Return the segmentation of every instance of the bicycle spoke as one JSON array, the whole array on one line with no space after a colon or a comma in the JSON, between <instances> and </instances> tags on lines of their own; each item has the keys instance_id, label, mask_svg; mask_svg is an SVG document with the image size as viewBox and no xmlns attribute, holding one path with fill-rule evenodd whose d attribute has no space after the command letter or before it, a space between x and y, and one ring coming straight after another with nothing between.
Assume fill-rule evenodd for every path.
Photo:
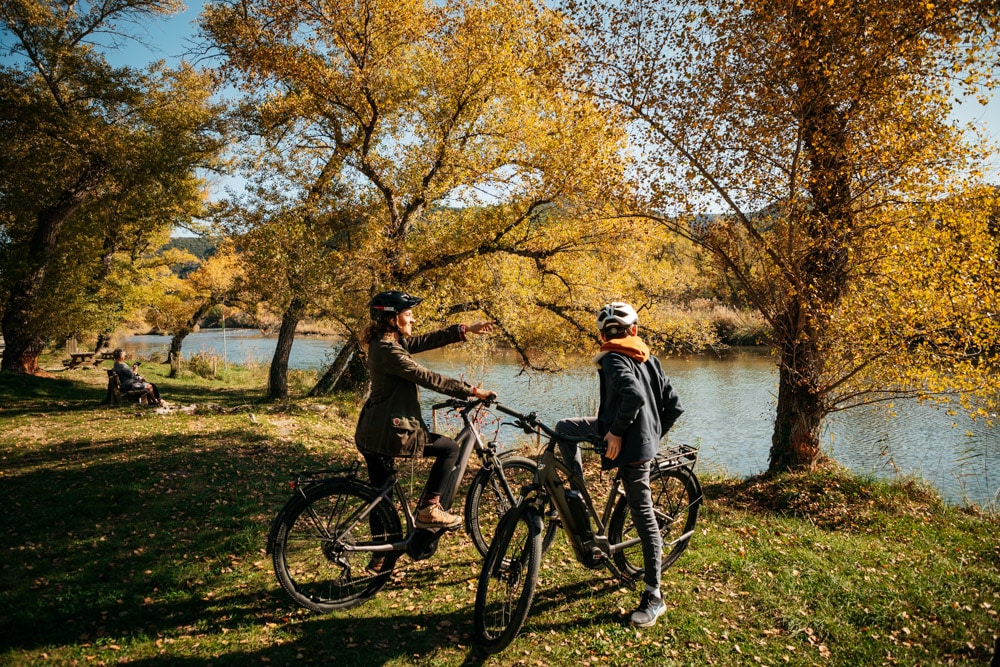
<instances>
[{"instance_id":1,"label":"bicycle spoke","mask_svg":"<svg viewBox=\"0 0 1000 667\"><path fill-rule=\"evenodd\" d=\"M650 482L653 493L654 512L661 534L663 545L661 571L674 563L687 546L693 531L701 499L700 487L694 474L689 468L665 463L652 471ZM632 579L640 578L644 570L641 544L624 497L621 497L616 506L610 522L609 536L613 544L635 541L631 546L615 551L614 563L625 578Z\"/></svg>"},{"instance_id":2,"label":"bicycle spoke","mask_svg":"<svg viewBox=\"0 0 1000 667\"><path fill-rule=\"evenodd\" d=\"M350 480L335 480L307 489L303 495L290 501L279 529L273 555L275 570L281 585L297 603L318 611L351 607L371 597L388 579L399 553L355 550L366 545L384 545L401 539L399 519L386 502L377 503L366 517L365 510L377 495L369 486Z\"/></svg>"},{"instance_id":3,"label":"bicycle spoke","mask_svg":"<svg viewBox=\"0 0 1000 667\"><path fill-rule=\"evenodd\" d=\"M533 481L537 465L532 460L517 456L507 456L499 458L498 464L502 465L503 475L509 489L509 494L495 468L482 469L473 480L466 500L465 515L467 528L474 544L481 554L485 555L501 518L517 502L522 488Z\"/></svg>"},{"instance_id":4,"label":"bicycle spoke","mask_svg":"<svg viewBox=\"0 0 1000 667\"><path fill-rule=\"evenodd\" d=\"M541 534L542 520L530 507L517 506L505 517L484 562L478 585L474 617L478 643L493 651L500 651L514 639L527 615L537 580L541 551Z\"/></svg>"}]
</instances>

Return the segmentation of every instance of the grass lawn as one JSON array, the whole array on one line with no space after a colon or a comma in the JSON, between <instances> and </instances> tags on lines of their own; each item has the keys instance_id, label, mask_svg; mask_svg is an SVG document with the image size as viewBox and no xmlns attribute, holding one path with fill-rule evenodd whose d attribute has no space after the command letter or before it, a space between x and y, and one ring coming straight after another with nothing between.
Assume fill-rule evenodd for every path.
<instances>
[{"instance_id":1,"label":"grass lawn","mask_svg":"<svg viewBox=\"0 0 1000 667\"><path fill-rule=\"evenodd\" d=\"M828 467L811 473L745 480L703 478L706 500L691 547L663 577L668 612L653 629L636 630L623 621L638 601L639 591L576 564L562 535L543 561L538 592L523 632L503 654L485 657L472 649L472 612L480 558L465 534L445 536L435 557L418 563L401 557L393 580L372 602L345 612L317 614L295 607L278 586L264 544L270 521L288 496L289 472L355 459L352 437L357 408L350 396L265 403L261 371L229 369L223 379L164 378L166 367L147 362L142 369L175 408L103 407L106 374L91 367L57 373L55 378L0 377L0 502L5 510L0 535L0 665L142 663L140 664L533 665L904 665L988 665L1000 627L1000 519L971 510L947 507L928 489L910 480L888 485ZM299 390L312 380L302 375L290 383ZM415 489L425 473L418 468Z\"/></svg>"}]
</instances>

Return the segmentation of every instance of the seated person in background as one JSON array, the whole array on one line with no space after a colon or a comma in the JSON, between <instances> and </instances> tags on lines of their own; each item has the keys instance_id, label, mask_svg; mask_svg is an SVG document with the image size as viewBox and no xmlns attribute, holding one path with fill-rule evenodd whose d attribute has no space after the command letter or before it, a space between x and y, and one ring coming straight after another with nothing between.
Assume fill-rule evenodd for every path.
<instances>
[{"instance_id":1,"label":"seated person in background","mask_svg":"<svg viewBox=\"0 0 1000 667\"><path fill-rule=\"evenodd\" d=\"M118 376L122 390L145 390L148 394L148 402L153 405L162 405L162 401L156 387L151 383L146 382L144 378L136 373L139 362L134 363L130 368L125 362L126 355L124 349L118 348L113 351L114 364L113 369Z\"/></svg>"}]
</instances>

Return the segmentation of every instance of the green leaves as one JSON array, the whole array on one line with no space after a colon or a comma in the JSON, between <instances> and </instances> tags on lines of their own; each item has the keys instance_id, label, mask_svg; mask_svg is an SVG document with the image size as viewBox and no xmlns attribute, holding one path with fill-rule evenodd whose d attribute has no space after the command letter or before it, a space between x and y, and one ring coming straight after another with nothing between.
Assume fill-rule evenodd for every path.
<instances>
[{"instance_id":1,"label":"green leaves","mask_svg":"<svg viewBox=\"0 0 1000 667\"><path fill-rule=\"evenodd\" d=\"M106 330L108 313L120 316L128 295L103 289L115 282L116 254L134 259L160 244L173 225L200 213L203 185L196 170L216 167L226 137L219 105L212 102L213 78L183 63L174 71L158 63L145 70L111 67L90 41L99 33L116 31L118 23L173 10L175 2L116 0L95 5L4 2L0 7L0 26L11 39L13 56L0 71L0 106L4 131L0 144L0 194L3 202L2 232L12 242L6 246L0 293L8 295L2 329L8 344L2 368L30 373L39 350L54 337Z\"/></svg>"}]
</instances>

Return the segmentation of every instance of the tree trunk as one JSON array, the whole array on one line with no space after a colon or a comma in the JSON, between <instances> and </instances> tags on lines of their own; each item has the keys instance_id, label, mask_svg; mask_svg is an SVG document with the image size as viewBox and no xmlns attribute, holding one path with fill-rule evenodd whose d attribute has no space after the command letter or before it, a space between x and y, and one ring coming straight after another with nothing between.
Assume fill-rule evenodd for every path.
<instances>
[{"instance_id":1,"label":"tree trunk","mask_svg":"<svg viewBox=\"0 0 1000 667\"><path fill-rule=\"evenodd\" d=\"M276 346L269 373L268 399L280 399L287 398L288 394L287 375L289 358L297 325L305 313L305 304L296 296L291 302L283 315Z\"/></svg>"},{"instance_id":2,"label":"tree trunk","mask_svg":"<svg viewBox=\"0 0 1000 667\"><path fill-rule=\"evenodd\" d=\"M360 354L357 341L350 339L343 346L332 364L309 393L309 396L315 396L328 395L337 389L346 390L355 390L364 387L367 382L367 370Z\"/></svg>"},{"instance_id":3,"label":"tree trunk","mask_svg":"<svg viewBox=\"0 0 1000 667\"><path fill-rule=\"evenodd\" d=\"M108 168L99 158L93 157L91 163L79 177L74 185L63 192L55 203L38 211L36 228L29 247L24 268L19 278L10 285L9 297L0 326L5 343L0 370L16 374L36 374L38 370L38 358L44 348L48 331L43 331L43 323L37 320L37 299L42 290L49 261L56 247L61 227L97 187L107 174Z\"/></svg>"},{"instance_id":4,"label":"tree trunk","mask_svg":"<svg viewBox=\"0 0 1000 667\"><path fill-rule=\"evenodd\" d=\"M816 357L808 348L812 347L810 341L788 342L781 357L779 375L778 402L768 468L769 473L812 467L820 457L820 428L826 412L821 399L816 390L817 383L815 363Z\"/></svg>"},{"instance_id":5,"label":"tree trunk","mask_svg":"<svg viewBox=\"0 0 1000 667\"><path fill-rule=\"evenodd\" d=\"M179 376L182 369L182 347L183 341L192 329L185 327L175 333L171 340L168 355L168 361L170 365L170 369L168 377L175 378Z\"/></svg>"},{"instance_id":6,"label":"tree trunk","mask_svg":"<svg viewBox=\"0 0 1000 667\"><path fill-rule=\"evenodd\" d=\"M95 354L98 354L104 349L108 346L111 340L111 332L102 332L98 334L94 349Z\"/></svg>"},{"instance_id":7,"label":"tree trunk","mask_svg":"<svg viewBox=\"0 0 1000 667\"><path fill-rule=\"evenodd\" d=\"M177 330L171 340L168 356L168 361L170 364L169 378L174 378L178 377L182 369L182 347L183 341L194 329L211 308L214 307L214 302L205 302L199 307L188 321L181 327Z\"/></svg>"},{"instance_id":8,"label":"tree trunk","mask_svg":"<svg viewBox=\"0 0 1000 667\"><path fill-rule=\"evenodd\" d=\"M811 201L811 210L804 218L802 228L805 235L802 257L795 262L799 283L787 306L776 335L781 352L777 411L769 461L769 473L814 466L820 456L820 428L828 410L822 388L823 354L820 349L820 342L829 322L829 316L840 300L848 280L848 262L850 242L856 234L852 209L851 174L847 129L849 120L841 105L829 97L822 26L813 14L796 12L793 16L801 33L807 37L801 41L801 51L792 55L802 74L797 84L803 113L800 119L808 178L807 187Z\"/></svg>"},{"instance_id":9,"label":"tree trunk","mask_svg":"<svg viewBox=\"0 0 1000 667\"><path fill-rule=\"evenodd\" d=\"M20 318L13 318L14 310L10 309L10 318L5 312L2 328L5 346L0 364L0 370L21 375L33 375L39 373L38 359L44 347L44 342L24 329L11 323L19 321ZM13 298L8 304L8 308L12 308Z\"/></svg>"}]
</instances>

